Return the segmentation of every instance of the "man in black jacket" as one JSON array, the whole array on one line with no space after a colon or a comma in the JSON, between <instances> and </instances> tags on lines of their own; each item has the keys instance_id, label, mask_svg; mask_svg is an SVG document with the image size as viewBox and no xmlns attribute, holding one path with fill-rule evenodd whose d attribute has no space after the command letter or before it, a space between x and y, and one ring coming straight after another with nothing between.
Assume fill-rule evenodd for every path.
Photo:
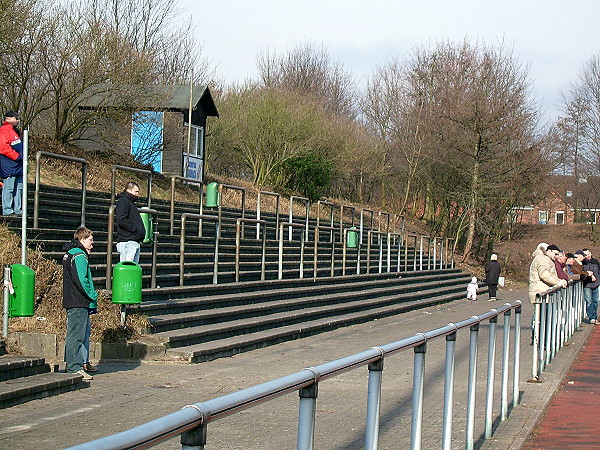
<instances>
[{"instance_id":1,"label":"man in black jacket","mask_svg":"<svg viewBox=\"0 0 600 450\"><path fill-rule=\"evenodd\" d=\"M115 213L117 224L117 242L116 246L117 250L120 254L120 261L132 261L138 264L140 255L140 244L143 240L145 235L145 229L138 209L134 202L137 200L140 189L138 184L134 182L128 182L123 192L117 196Z\"/></svg>"}]
</instances>

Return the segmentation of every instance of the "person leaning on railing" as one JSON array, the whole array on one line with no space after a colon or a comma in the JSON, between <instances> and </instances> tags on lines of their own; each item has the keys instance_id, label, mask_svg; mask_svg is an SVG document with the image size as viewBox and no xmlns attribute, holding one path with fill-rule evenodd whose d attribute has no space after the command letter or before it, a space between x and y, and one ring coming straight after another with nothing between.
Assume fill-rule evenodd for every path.
<instances>
[{"instance_id":1,"label":"person leaning on railing","mask_svg":"<svg viewBox=\"0 0 600 450\"><path fill-rule=\"evenodd\" d=\"M534 257L530 266L529 277L529 299L531 303L537 303L536 294L543 292L555 286L567 287L567 280L559 279L554 262L556 258L561 252L558 246L554 245L548 245L545 251L540 246L533 252ZM532 344L533 342L534 324L536 319L535 312L532 318Z\"/></svg>"}]
</instances>

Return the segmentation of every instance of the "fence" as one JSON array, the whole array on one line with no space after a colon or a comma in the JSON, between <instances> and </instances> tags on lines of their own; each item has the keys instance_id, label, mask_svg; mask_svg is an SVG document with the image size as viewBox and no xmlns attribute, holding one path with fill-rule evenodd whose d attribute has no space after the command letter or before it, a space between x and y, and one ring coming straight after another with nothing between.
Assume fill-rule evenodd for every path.
<instances>
[{"instance_id":1,"label":"fence","mask_svg":"<svg viewBox=\"0 0 600 450\"><path fill-rule=\"evenodd\" d=\"M314 447L314 433L318 389L326 389L326 380L359 368L368 368L367 408L364 425L365 449L375 449L378 445L380 424L381 386L384 359L411 349L414 354L412 379L411 449L420 449L422 444L424 379L427 343L444 337L446 344L446 352L444 366L444 394L442 418L443 428L439 447L449 449L451 444L455 381L467 384L466 423L464 434L465 448L472 449L475 441L475 419L478 409L475 400L475 391L477 382L478 338L480 327L484 322L489 324L484 426L480 433L487 439L491 437L494 416L495 354L498 318L502 317L502 360L500 391L500 420L507 420L509 412L509 405L516 406L519 402L519 372L521 313L521 302L517 301L471 318L391 343L373 348L350 356L305 369L299 372L204 402L187 405L178 411L125 431L74 447L78 449L103 449L146 448L180 435L182 447L188 449L205 449L208 424L232 414L293 392L299 392L297 436L297 449L310 449ZM468 376L464 379L454 380L455 355L455 346L459 332L469 331ZM514 346L512 372L510 367L511 318L514 314L512 330ZM512 403L508 398L509 386L512 380Z\"/></svg>"},{"instance_id":2,"label":"fence","mask_svg":"<svg viewBox=\"0 0 600 450\"><path fill-rule=\"evenodd\" d=\"M532 368L532 378L537 379L554 357L558 351L574 333L583 320L585 312L582 283L570 281L566 289L556 287L536 295L536 302L534 306L534 316L532 322L533 342L534 346Z\"/></svg>"}]
</instances>

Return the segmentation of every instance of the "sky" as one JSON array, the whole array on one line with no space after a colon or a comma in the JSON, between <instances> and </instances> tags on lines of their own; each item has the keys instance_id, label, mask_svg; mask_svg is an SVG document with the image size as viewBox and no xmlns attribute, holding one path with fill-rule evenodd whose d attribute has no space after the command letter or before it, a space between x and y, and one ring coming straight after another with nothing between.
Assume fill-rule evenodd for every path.
<instances>
[{"instance_id":1,"label":"sky","mask_svg":"<svg viewBox=\"0 0 600 450\"><path fill-rule=\"evenodd\" d=\"M345 0L178 0L182 19L191 17L195 26L195 38L202 47L202 55L214 70L215 77L229 84L257 78L256 56L266 51L283 53L307 43L325 47L333 61L340 63L363 84L375 69L393 60L406 58L418 46L430 47L440 40L482 42L511 49L518 63L529 71L534 96L541 106L543 117L550 122L562 111L562 96L577 79L584 64L600 52L600 2L596 0L375 0L368 1Z\"/></svg>"}]
</instances>

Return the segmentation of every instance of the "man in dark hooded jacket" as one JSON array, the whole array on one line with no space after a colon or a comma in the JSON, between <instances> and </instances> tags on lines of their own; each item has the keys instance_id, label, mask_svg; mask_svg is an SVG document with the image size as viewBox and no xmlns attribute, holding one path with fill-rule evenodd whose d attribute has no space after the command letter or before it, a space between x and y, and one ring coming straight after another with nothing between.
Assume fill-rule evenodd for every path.
<instances>
[{"instance_id":1,"label":"man in dark hooded jacket","mask_svg":"<svg viewBox=\"0 0 600 450\"><path fill-rule=\"evenodd\" d=\"M65 343L65 357L67 372L81 374L84 380L92 380L92 376L83 369L88 355L83 347L85 342L89 338L90 322L90 312L96 310L98 294L95 290L89 264L88 257L93 247L93 232L85 227L79 227L74 234L74 239L63 248L65 252L62 262L63 268L63 306L67 311L67 329Z\"/></svg>"},{"instance_id":2,"label":"man in dark hooded jacket","mask_svg":"<svg viewBox=\"0 0 600 450\"><path fill-rule=\"evenodd\" d=\"M490 260L485 267L485 281L488 286L489 297L489 301L493 301L496 300L497 290L499 278L501 270L501 265L498 263L496 254L492 254Z\"/></svg>"},{"instance_id":3,"label":"man in dark hooded jacket","mask_svg":"<svg viewBox=\"0 0 600 450\"><path fill-rule=\"evenodd\" d=\"M140 188L138 184L134 182L128 182L123 192L117 196L115 213L117 224L117 242L116 246L117 250L120 254L120 261L132 261L138 264L140 255L140 245L145 236L145 229L138 209L134 202L137 200Z\"/></svg>"}]
</instances>

